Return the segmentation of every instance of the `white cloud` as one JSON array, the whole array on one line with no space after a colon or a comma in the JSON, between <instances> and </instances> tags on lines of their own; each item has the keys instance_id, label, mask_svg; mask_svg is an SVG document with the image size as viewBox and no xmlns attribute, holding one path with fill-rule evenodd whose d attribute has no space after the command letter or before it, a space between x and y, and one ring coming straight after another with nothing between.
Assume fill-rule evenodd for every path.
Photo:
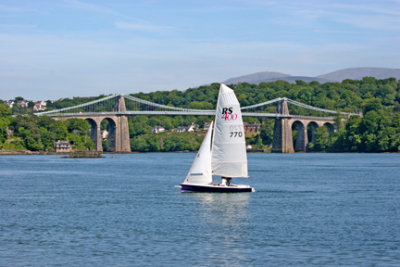
<instances>
[{"instance_id":1,"label":"white cloud","mask_svg":"<svg viewBox=\"0 0 400 267\"><path fill-rule=\"evenodd\" d=\"M6 21L0 24L0 69L0 98L14 97L19 94L25 97L50 98L92 95L122 91L126 92L182 89L249 73L264 71L278 71L296 75L317 75L342 68L356 66L370 66L399 67L400 51L397 47L400 23L396 8L390 9L378 3L363 7L361 3L350 4L340 1L319 2L308 0L300 4L288 1L267 2L266 6L262 0L237 0L233 6L228 0L218 1L214 4L198 4L206 10L227 7L227 11L216 18L206 19L204 9L198 18L198 6L184 5L184 9L191 8L191 12L182 12L186 16L170 18L168 14L161 16L148 16L143 20L126 16L120 5L105 1L100 5L78 0L69 0L55 7L69 8L68 12L95 14L102 23L93 28L86 27L74 29L70 24L67 32L56 24L50 31L41 20L22 19ZM244 18L233 16L228 8L236 8L234 12L240 11ZM235 28L237 20L243 22L243 27ZM164 20L175 27L163 26ZM37 14L45 16L49 10ZM0 11L8 8L0 5ZM129 14L144 14L138 11ZM180 6L174 15L181 11Z\"/></svg>"},{"instance_id":2,"label":"white cloud","mask_svg":"<svg viewBox=\"0 0 400 267\"><path fill-rule=\"evenodd\" d=\"M332 28L325 22L336 22L346 24L354 27L375 30L400 30L400 5L392 4L388 1L360 2L361 3L353 2L350 4L347 2L340 3L340 1L315 1L311 0L304 2L300 5L296 3L288 3L284 6L282 5L283 14L288 15L271 19L272 22L284 25L306 25L315 28Z\"/></svg>"},{"instance_id":3,"label":"white cloud","mask_svg":"<svg viewBox=\"0 0 400 267\"><path fill-rule=\"evenodd\" d=\"M317 75L350 66L377 66L396 67L400 52L395 53L393 48L385 49L386 56L381 53L374 55L381 43L352 45L342 42L318 45L318 44L309 45L298 42L286 42L240 41L232 42L228 39L210 40L198 40L168 39L161 43L155 38L133 38L124 42L111 41L102 43L78 39L65 39L49 36L0 35L0 75L2 82L0 86L1 98L10 98L20 95L30 98L54 99L60 97L96 95L102 93L149 91L162 90L181 89L217 81L222 81L230 77L267 70L278 71L295 75ZM386 58L384 63L382 58Z\"/></svg>"}]
</instances>

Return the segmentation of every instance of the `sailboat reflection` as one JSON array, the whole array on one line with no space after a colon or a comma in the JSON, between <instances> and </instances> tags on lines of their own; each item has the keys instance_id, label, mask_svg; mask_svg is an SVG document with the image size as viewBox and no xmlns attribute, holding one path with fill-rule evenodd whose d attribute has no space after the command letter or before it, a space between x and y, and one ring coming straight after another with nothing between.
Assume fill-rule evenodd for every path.
<instances>
[{"instance_id":1,"label":"sailboat reflection","mask_svg":"<svg viewBox=\"0 0 400 267\"><path fill-rule=\"evenodd\" d=\"M221 224L221 223L226 224L233 225L243 219L247 217L248 208L249 204L249 200L250 194L224 194L202 193L187 193L185 194L200 204L200 209L205 216L211 220L216 219L216 223Z\"/></svg>"},{"instance_id":2,"label":"sailboat reflection","mask_svg":"<svg viewBox=\"0 0 400 267\"><path fill-rule=\"evenodd\" d=\"M234 194L196 193L184 193L190 199L199 206L192 205L192 216L195 217L193 225L202 235L207 242L201 244L202 251L206 253L204 260L204 265L231 265L240 266L243 261L249 256L243 246L249 238L249 227L251 221L249 217L249 203L250 193Z\"/></svg>"}]
</instances>

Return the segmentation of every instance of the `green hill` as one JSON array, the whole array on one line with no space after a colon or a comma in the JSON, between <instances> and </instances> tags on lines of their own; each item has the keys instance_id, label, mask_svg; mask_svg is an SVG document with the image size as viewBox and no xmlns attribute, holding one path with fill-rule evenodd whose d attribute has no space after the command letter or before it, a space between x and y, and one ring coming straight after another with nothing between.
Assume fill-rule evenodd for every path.
<instances>
[{"instance_id":1,"label":"green hill","mask_svg":"<svg viewBox=\"0 0 400 267\"><path fill-rule=\"evenodd\" d=\"M362 152L396 152L400 150L400 82L393 78L379 80L371 77L367 77L360 80L345 80L341 82L329 82L325 83L297 81L293 83L283 81L267 82L256 84L240 83L232 86L242 106L252 105L279 97L286 97L313 106L327 109L351 112L362 112L363 117L354 116L342 125L337 125L337 132L331 133L322 128L317 130L315 142L309 145L308 151ZM197 132L196 139L190 134L183 135L178 133L172 133L172 130L180 126L186 126L194 123L200 126L213 118L202 116L197 117L191 116L130 116L129 123L132 149L138 151L167 151L186 150L193 151L198 148L201 138L201 132ZM22 123L23 117L10 117L10 111L4 105L0 105L0 148L5 145L7 138L7 128L14 131L15 136L19 138L19 146L38 150L49 149L51 143L56 137L60 127L48 121L44 123L42 119L31 116L29 122ZM133 94L136 97L160 104L182 107L201 109L213 109L216 103L219 84L212 84L194 89L152 92ZM259 122L263 126L260 135L249 136L247 142L259 149L271 146L274 119L245 118L250 123ZM87 102L89 98L76 98L53 102L49 107L53 108L64 107L70 104L79 104ZM290 114L314 115L323 116L323 113L307 111L295 106L289 106ZM69 123L64 126L68 129L61 131L65 138L76 133L73 128L76 123ZM168 133L157 136L151 133L152 127L157 125L163 126ZM82 148L92 146L80 137L74 137ZM263 107L264 111L275 112L275 106ZM87 126L80 125L80 134L84 131L88 131ZM171 145L175 143L180 145Z\"/></svg>"}]
</instances>

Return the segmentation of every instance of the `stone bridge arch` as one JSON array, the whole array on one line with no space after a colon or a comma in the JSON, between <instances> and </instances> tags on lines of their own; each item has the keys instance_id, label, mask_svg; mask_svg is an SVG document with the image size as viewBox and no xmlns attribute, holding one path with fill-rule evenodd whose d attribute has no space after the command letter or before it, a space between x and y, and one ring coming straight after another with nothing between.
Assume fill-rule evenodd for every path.
<instances>
[{"instance_id":1,"label":"stone bridge arch","mask_svg":"<svg viewBox=\"0 0 400 267\"><path fill-rule=\"evenodd\" d=\"M128 120L126 116L120 115L107 116L101 115L91 115L93 116L85 115L74 115L76 116L60 117L53 117L57 119L65 120L69 118L77 118L87 120L91 126L91 129L89 135L93 141L96 147L96 151L103 151L102 144L101 126L101 122L106 119L111 127L109 133L111 133L111 145L109 141L109 149L106 151L113 152L131 152L130 146L129 131Z\"/></svg>"},{"instance_id":2,"label":"stone bridge arch","mask_svg":"<svg viewBox=\"0 0 400 267\"><path fill-rule=\"evenodd\" d=\"M297 152L302 151L306 151L306 147L308 142L306 126L305 125L301 120L296 120L292 122L291 126L293 142L294 151ZM294 131L298 132L294 136Z\"/></svg>"},{"instance_id":3,"label":"stone bridge arch","mask_svg":"<svg viewBox=\"0 0 400 267\"><path fill-rule=\"evenodd\" d=\"M330 130L333 127L333 120L326 119L322 119L318 120L316 119L294 118L279 118L275 120L274 133L273 145L272 152L289 153L298 152L302 151L306 151L308 143L313 142L315 138L315 132L317 128L321 127L325 124L329 123ZM298 131L294 136L293 131Z\"/></svg>"},{"instance_id":4,"label":"stone bridge arch","mask_svg":"<svg viewBox=\"0 0 400 267\"><path fill-rule=\"evenodd\" d=\"M296 151L306 151L307 145L315 139L315 130L319 127L321 127L325 124L330 125L329 128L332 129L335 122L333 118L326 118L307 116L294 116L289 114L289 110L287 104L287 99L283 98L281 102L278 103L277 110L277 115L275 120L272 152L287 153L292 153ZM293 137L293 130L297 131L296 137Z\"/></svg>"},{"instance_id":5,"label":"stone bridge arch","mask_svg":"<svg viewBox=\"0 0 400 267\"><path fill-rule=\"evenodd\" d=\"M100 122L98 119L94 118L85 118L85 120L89 123L91 127L89 135L95 145L96 151L102 151L101 140L101 133L100 126ZM101 150L99 150L100 148Z\"/></svg>"},{"instance_id":6,"label":"stone bridge arch","mask_svg":"<svg viewBox=\"0 0 400 267\"><path fill-rule=\"evenodd\" d=\"M332 133L335 132L335 128L333 123L327 122L322 125L327 127L328 132Z\"/></svg>"},{"instance_id":7,"label":"stone bridge arch","mask_svg":"<svg viewBox=\"0 0 400 267\"><path fill-rule=\"evenodd\" d=\"M109 152L113 152L117 151L117 146L116 148L117 140L117 123L114 118L110 117L105 117L101 120L100 125L100 129L103 122L107 121L107 126L105 130L108 132L107 140L108 142L107 151Z\"/></svg>"},{"instance_id":8,"label":"stone bridge arch","mask_svg":"<svg viewBox=\"0 0 400 267\"><path fill-rule=\"evenodd\" d=\"M320 127L320 126L321 125L314 121L309 121L307 125L307 134L308 142L313 143L315 140L315 135L316 129Z\"/></svg>"},{"instance_id":9,"label":"stone bridge arch","mask_svg":"<svg viewBox=\"0 0 400 267\"><path fill-rule=\"evenodd\" d=\"M108 126L109 136L110 140L109 141L108 151L113 152L131 152L130 144L128 120L127 116L122 114L126 111L124 96L120 95L115 99L113 110L113 115L95 114L91 115L83 114L77 114L66 116L59 116L61 117L54 116L55 119L60 119L62 120L70 118L78 118L87 120L91 126L91 129L89 134L95 145L97 151L103 151L102 145L101 124L102 120L107 120L109 127Z\"/></svg>"}]
</instances>

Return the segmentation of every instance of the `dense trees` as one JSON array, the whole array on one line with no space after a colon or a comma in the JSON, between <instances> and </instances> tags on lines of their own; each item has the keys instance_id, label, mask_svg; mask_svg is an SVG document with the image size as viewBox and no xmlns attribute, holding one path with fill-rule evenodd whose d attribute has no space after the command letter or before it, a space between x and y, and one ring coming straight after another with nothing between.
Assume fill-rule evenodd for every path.
<instances>
[{"instance_id":1,"label":"dense trees","mask_svg":"<svg viewBox=\"0 0 400 267\"><path fill-rule=\"evenodd\" d=\"M317 151L344 152L396 152L400 151L400 114L387 114L380 110L379 111L371 110L363 118L354 116L349 119L343 128L334 133L329 133L324 127L316 130L316 136L314 144L310 144L310 151Z\"/></svg>"},{"instance_id":2,"label":"dense trees","mask_svg":"<svg viewBox=\"0 0 400 267\"><path fill-rule=\"evenodd\" d=\"M172 133L150 134L146 134L135 137L131 139L131 147L133 151L145 152L158 151L166 152L179 151L197 151L204 136L200 135L196 135L192 133L186 133L188 132L176 134Z\"/></svg>"},{"instance_id":3,"label":"dense trees","mask_svg":"<svg viewBox=\"0 0 400 267\"><path fill-rule=\"evenodd\" d=\"M337 128L335 132L328 131L326 127L316 129L314 141L308 147L308 151L355 152L396 152L400 150L400 83L392 78L380 80L369 77L359 80L345 80L341 83L335 82L324 83L296 81L295 85L284 81L264 82L257 85L244 83L232 86L242 106L246 106L270 100L279 97L287 97L300 102L314 106L329 109L350 112L362 112L363 117L354 116L342 122L341 118L337 117ZM88 137L89 125L86 121L80 120L56 121L50 118L44 117L23 116L11 117L11 114L27 113L27 110L16 108L10 110L4 105L0 103L0 147L24 148L32 150L50 150L54 141L58 139L67 139L78 148L85 149L93 147L93 143ZM202 127L205 122L214 119L206 116L195 117L191 116L159 116L155 117L139 116L131 116L129 120L131 146L134 151L166 151L195 150L199 148L203 133L192 134L186 133L171 133L172 129L194 123ZM176 90L134 94L135 97L165 105L201 109L214 109L217 99L219 84L212 84L194 89L189 89L183 92ZM257 135L247 136L247 143L258 149L272 145L273 119L244 118L251 123L258 122L262 124L261 134ZM102 97L65 99L53 102L47 101L49 109L61 108L84 103ZM291 114L314 115L325 116L322 112L310 111L290 104L289 109ZM163 126L168 132L156 135L151 133L152 128L157 125ZM275 105L258 108L268 112L275 112ZM7 137L7 128L14 131L14 137Z\"/></svg>"},{"instance_id":4,"label":"dense trees","mask_svg":"<svg viewBox=\"0 0 400 267\"><path fill-rule=\"evenodd\" d=\"M30 115L11 117L9 112L4 112L4 107L0 107L1 116L0 117L0 148L5 149L26 149L32 151L54 151L54 142L57 140L68 140L75 149L84 150L94 148L94 144L88 135L90 128L89 123L84 120L76 119L72 119L64 121L60 121L44 116L38 117ZM8 129L14 134L8 137L7 131Z\"/></svg>"},{"instance_id":5,"label":"dense trees","mask_svg":"<svg viewBox=\"0 0 400 267\"><path fill-rule=\"evenodd\" d=\"M243 107L280 97L287 97L303 103L318 107L349 112L361 112L363 117L354 116L342 123L341 118L337 117L337 128L335 132L329 131L326 127L318 128L315 134L315 140L309 144L308 151L353 152L393 152L400 151L400 83L392 78L380 80L369 77L359 80L346 80L341 83L336 82L321 84L317 82L308 83L301 81L291 84L283 81L279 81L255 85L244 83L236 85L231 85ZM168 105L177 106L208 109L215 106L218 92L218 84L213 84L209 86L203 86L196 89L189 89L185 92L172 91L168 92L157 92L146 94L141 93L134 96L151 101ZM247 143L256 148L272 144L273 128L273 120L261 120L262 126L260 136L247 136ZM290 105L290 114L314 115L325 116L326 114L310 111ZM131 131L131 135L136 136L145 133L149 133L150 128L143 132L146 124L141 124L136 131ZM275 106L263 107L264 111L275 112ZM163 119L159 119L159 125L164 126ZM245 118L245 120L254 122L254 118ZM199 118L193 118L200 125Z\"/></svg>"}]
</instances>

